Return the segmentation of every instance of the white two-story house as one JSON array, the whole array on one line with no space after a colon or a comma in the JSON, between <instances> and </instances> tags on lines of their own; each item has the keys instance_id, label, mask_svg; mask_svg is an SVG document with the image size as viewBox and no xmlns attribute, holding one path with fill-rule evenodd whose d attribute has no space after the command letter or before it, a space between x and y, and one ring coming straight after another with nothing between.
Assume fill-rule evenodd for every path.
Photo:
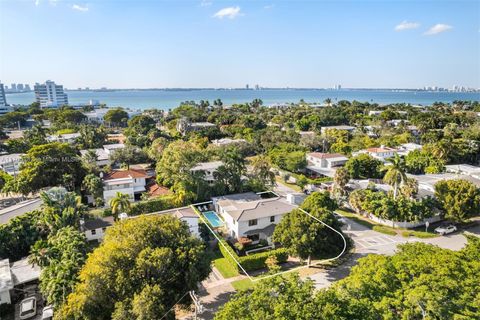
<instances>
[{"instance_id":1,"label":"white two-story house","mask_svg":"<svg viewBox=\"0 0 480 320\"><path fill-rule=\"evenodd\" d=\"M249 237L254 243L262 239L266 239L271 245L271 237L275 228L275 225L279 223L283 216L298 207L290 203L285 199L280 197L267 198L263 198L259 195L249 191L248 193L236 194L213 198L213 204L217 213L222 217L229 234L233 238Z\"/></svg>"},{"instance_id":2,"label":"white two-story house","mask_svg":"<svg viewBox=\"0 0 480 320\"><path fill-rule=\"evenodd\" d=\"M306 155L307 165L306 169L308 173L315 175L327 176L328 177L333 177L337 168L343 166L348 161L347 157L341 154L337 153L325 153L313 152Z\"/></svg>"},{"instance_id":3,"label":"white two-story house","mask_svg":"<svg viewBox=\"0 0 480 320\"><path fill-rule=\"evenodd\" d=\"M114 170L102 177L104 187L103 188L103 195L105 204L108 204L111 198L115 197L116 193L118 192L129 195L130 199L133 201L140 198L141 194L146 191L146 179L150 177L145 170L139 169L131 169L127 170Z\"/></svg>"}]
</instances>

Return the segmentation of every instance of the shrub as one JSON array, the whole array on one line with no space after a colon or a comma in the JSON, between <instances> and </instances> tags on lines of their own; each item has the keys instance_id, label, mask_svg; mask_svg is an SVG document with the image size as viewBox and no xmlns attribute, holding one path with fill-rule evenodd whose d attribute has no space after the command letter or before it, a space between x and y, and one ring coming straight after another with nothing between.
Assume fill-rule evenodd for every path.
<instances>
[{"instance_id":1,"label":"shrub","mask_svg":"<svg viewBox=\"0 0 480 320\"><path fill-rule=\"evenodd\" d=\"M375 231L389 235L395 236L397 233L392 229L388 227L380 226L377 225L373 227L374 232Z\"/></svg>"},{"instance_id":2,"label":"shrub","mask_svg":"<svg viewBox=\"0 0 480 320\"><path fill-rule=\"evenodd\" d=\"M239 257L225 240L221 239L218 245L221 253L238 271L242 271L235 260L236 259L242 266L247 272L265 268L267 268L266 261L269 257L273 256L277 259L278 263L286 262L288 258L288 254L287 249L281 248L253 254L246 256Z\"/></svg>"},{"instance_id":3,"label":"shrub","mask_svg":"<svg viewBox=\"0 0 480 320\"><path fill-rule=\"evenodd\" d=\"M176 207L173 196L171 195L155 198L151 200L143 201L138 202L132 205L129 211L129 214L134 216L136 215L155 212L170 209Z\"/></svg>"},{"instance_id":4,"label":"shrub","mask_svg":"<svg viewBox=\"0 0 480 320\"><path fill-rule=\"evenodd\" d=\"M288 252L286 248L279 248L279 249L267 251L259 253L252 254L247 256L239 257L239 261L244 269L247 271L251 271L260 269L267 268L266 261L269 257L273 256L277 259L278 263L282 263L287 261L288 257Z\"/></svg>"}]
</instances>

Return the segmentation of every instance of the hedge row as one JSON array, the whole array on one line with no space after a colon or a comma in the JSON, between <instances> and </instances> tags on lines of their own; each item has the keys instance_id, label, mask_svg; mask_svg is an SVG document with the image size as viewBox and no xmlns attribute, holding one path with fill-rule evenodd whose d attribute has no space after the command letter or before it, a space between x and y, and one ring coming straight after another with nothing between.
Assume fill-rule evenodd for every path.
<instances>
[{"instance_id":1,"label":"hedge row","mask_svg":"<svg viewBox=\"0 0 480 320\"><path fill-rule=\"evenodd\" d=\"M129 211L129 215L135 216L137 215L155 212L175 208L176 206L174 202L174 196L168 195L149 200L143 201L138 202L133 204L132 205Z\"/></svg>"},{"instance_id":2,"label":"hedge row","mask_svg":"<svg viewBox=\"0 0 480 320\"><path fill-rule=\"evenodd\" d=\"M275 256L280 264L281 263L286 262L289 256L287 250L283 248L252 254L245 256L239 257L226 241L224 239L220 239L219 248L223 256L240 272L243 271L238 267L237 261L238 261L247 272L256 270L261 269L266 267L265 261L271 256Z\"/></svg>"}]
</instances>

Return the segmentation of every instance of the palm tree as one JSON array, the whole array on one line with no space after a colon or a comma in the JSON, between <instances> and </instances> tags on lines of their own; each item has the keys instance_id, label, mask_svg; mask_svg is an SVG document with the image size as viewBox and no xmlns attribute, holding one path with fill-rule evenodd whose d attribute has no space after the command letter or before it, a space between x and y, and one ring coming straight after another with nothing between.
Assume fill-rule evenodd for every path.
<instances>
[{"instance_id":1,"label":"palm tree","mask_svg":"<svg viewBox=\"0 0 480 320\"><path fill-rule=\"evenodd\" d=\"M114 198L110 199L109 204L112 210L112 214L114 218L115 222L116 220L117 222L119 213L124 212L130 208L131 207L130 198L128 194L124 194L120 192L117 192Z\"/></svg>"},{"instance_id":2,"label":"palm tree","mask_svg":"<svg viewBox=\"0 0 480 320\"><path fill-rule=\"evenodd\" d=\"M324 102L327 106L331 106L332 101L331 98L326 98L324 101Z\"/></svg>"},{"instance_id":3,"label":"palm tree","mask_svg":"<svg viewBox=\"0 0 480 320\"><path fill-rule=\"evenodd\" d=\"M404 184L407 179L406 172L406 166L404 158L399 156L397 153L395 156L386 160L391 164L387 167L387 171L384 177L385 182L386 182L394 188L394 199L396 199L397 194L400 187Z\"/></svg>"},{"instance_id":4,"label":"palm tree","mask_svg":"<svg viewBox=\"0 0 480 320\"><path fill-rule=\"evenodd\" d=\"M335 173L333 180L334 184L333 185L333 191L334 195L339 199L336 200L343 200L343 199L346 194L345 185L349 182L350 178L349 172L344 168L342 167L343 168L338 168Z\"/></svg>"}]
</instances>

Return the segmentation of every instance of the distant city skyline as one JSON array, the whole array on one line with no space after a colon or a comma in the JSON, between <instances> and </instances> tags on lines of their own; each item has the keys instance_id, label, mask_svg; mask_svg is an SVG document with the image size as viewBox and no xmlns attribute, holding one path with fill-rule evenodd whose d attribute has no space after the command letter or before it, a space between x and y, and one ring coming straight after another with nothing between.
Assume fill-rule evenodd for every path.
<instances>
[{"instance_id":1,"label":"distant city skyline","mask_svg":"<svg viewBox=\"0 0 480 320\"><path fill-rule=\"evenodd\" d=\"M286 2L282 1L88 1L44 0L20 1L2 0L0 4L0 81L9 87L11 83L29 84L42 83L50 79L69 89L86 88L245 88L247 83L252 90L255 86L271 88L334 88L339 85L343 88L393 88L418 89L426 87L439 87L451 89L455 86L480 89L480 1L428 1L419 3L408 1L317 1Z\"/></svg>"}]
</instances>

